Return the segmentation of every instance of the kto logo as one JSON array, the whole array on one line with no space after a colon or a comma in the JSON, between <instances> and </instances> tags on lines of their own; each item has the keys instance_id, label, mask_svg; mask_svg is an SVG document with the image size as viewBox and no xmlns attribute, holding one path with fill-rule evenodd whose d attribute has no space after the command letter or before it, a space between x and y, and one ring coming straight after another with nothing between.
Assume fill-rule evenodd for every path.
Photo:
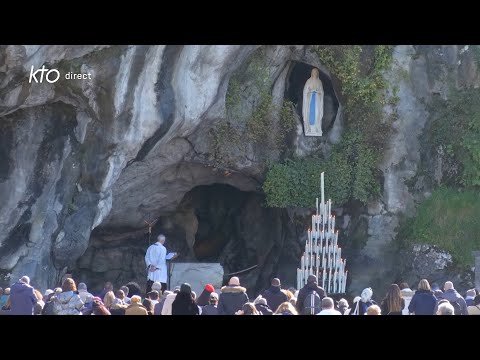
<instances>
[{"instance_id":1,"label":"kto logo","mask_svg":"<svg viewBox=\"0 0 480 360\"><path fill-rule=\"evenodd\" d=\"M42 66L42 68L38 69L34 72L34 67L33 64L31 67L31 71L29 79L29 83L32 83L32 79L37 83L42 83L45 75L45 80L50 83L54 83L58 80L60 76L60 72L58 70L54 69L50 69L50 70L45 68L45 65ZM40 71L39 79L39 81L37 77L37 76Z\"/></svg>"}]
</instances>

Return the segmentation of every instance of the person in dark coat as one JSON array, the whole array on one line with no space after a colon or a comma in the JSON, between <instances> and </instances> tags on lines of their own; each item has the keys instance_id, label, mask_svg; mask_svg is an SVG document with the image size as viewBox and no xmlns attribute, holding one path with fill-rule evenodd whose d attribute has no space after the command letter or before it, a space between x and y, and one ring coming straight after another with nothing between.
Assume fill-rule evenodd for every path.
<instances>
[{"instance_id":1,"label":"person in dark coat","mask_svg":"<svg viewBox=\"0 0 480 360\"><path fill-rule=\"evenodd\" d=\"M209 304L210 296L211 294L215 292L215 288L211 284L207 284L204 289L200 295L196 300L196 304L199 306L203 307Z\"/></svg>"},{"instance_id":2,"label":"person in dark coat","mask_svg":"<svg viewBox=\"0 0 480 360\"><path fill-rule=\"evenodd\" d=\"M263 292L262 297L266 299L268 306L275 312L278 306L284 302L289 301L288 297L285 293L281 291L281 283L278 278L274 278L271 282L271 286Z\"/></svg>"},{"instance_id":3,"label":"person in dark coat","mask_svg":"<svg viewBox=\"0 0 480 360\"><path fill-rule=\"evenodd\" d=\"M381 310L382 314L387 315L402 315L402 311L405 307L405 301L402 296L399 286L396 284L391 284L387 293L381 304Z\"/></svg>"},{"instance_id":4,"label":"person in dark coat","mask_svg":"<svg viewBox=\"0 0 480 360\"><path fill-rule=\"evenodd\" d=\"M180 292L176 295L175 299L172 304L172 315L199 315L199 309L194 300L192 294L192 290L190 284L186 283L183 283L180 288Z\"/></svg>"},{"instance_id":5,"label":"person in dark coat","mask_svg":"<svg viewBox=\"0 0 480 360\"><path fill-rule=\"evenodd\" d=\"M14 315L33 315L34 311L34 307L37 302L37 298L34 291L33 287L29 285L30 281L29 276L23 276L20 280L11 286L10 291L10 298L9 300L11 305L9 314Z\"/></svg>"},{"instance_id":6,"label":"person in dark coat","mask_svg":"<svg viewBox=\"0 0 480 360\"><path fill-rule=\"evenodd\" d=\"M304 314L304 304L306 297L314 291L319 295L320 299L323 299L326 295L325 290L317 285L317 277L314 275L309 275L307 279L307 284L303 288L299 290L296 303L296 308L299 314Z\"/></svg>"},{"instance_id":7,"label":"person in dark coat","mask_svg":"<svg viewBox=\"0 0 480 360\"><path fill-rule=\"evenodd\" d=\"M129 282L124 286L128 287L129 291L128 290L128 295L130 298L136 295L142 297L142 292L140 287L138 283L133 281Z\"/></svg>"},{"instance_id":8,"label":"person in dark coat","mask_svg":"<svg viewBox=\"0 0 480 360\"><path fill-rule=\"evenodd\" d=\"M468 315L468 312L466 303L464 298L454 289L454 285L451 281L447 281L444 285L444 289L443 298L447 300L451 303L456 301L460 309L460 315ZM438 307L439 303L437 301L437 308L433 311L437 312Z\"/></svg>"},{"instance_id":9,"label":"person in dark coat","mask_svg":"<svg viewBox=\"0 0 480 360\"><path fill-rule=\"evenodd\" d=\"M219 298L218 309L218 315L234 315L238 311L242 309L243 305L250 301L246 292L246 288L240 286L240 282L238 277L232 277L229 282L229 285L221 288L221 293Z\"/></svg>"},{"instance_id":10,"label":"person in dark coat","mask_svg":"<svg viewBox=\"0 0 480 360\"><path fill-rule=\"evenodd\" d=\"M418 285L418 289L413 296L408 307L409 313L416 315L434 315L434 311L436 306L437 300L433 292L427 279L422 279Z\"/></svg>"},{"instance_id":11,"label":"person in dark coat","mask_svg":"<svg viewBox=\"0 0 480 360\"><path fill-rule=\"evenodd\" d=\"M213 292L210 295L209 304L203 307L201 313L201 315L218 315L218 301L219 297L217 293Z\"/></svg>"},{"instance_id":12,"label":"person in dark coat","mask_svg":"<svg viewBox=\"0 0 480 360\"><path fill-rule=\"evenodd\" d=\"M263 315L273 315L274 312L272 310L269 306L267 300L261 295L260 295L254 300L254 304L257 309L257 311Z\"/></svg>"}]
</instances>

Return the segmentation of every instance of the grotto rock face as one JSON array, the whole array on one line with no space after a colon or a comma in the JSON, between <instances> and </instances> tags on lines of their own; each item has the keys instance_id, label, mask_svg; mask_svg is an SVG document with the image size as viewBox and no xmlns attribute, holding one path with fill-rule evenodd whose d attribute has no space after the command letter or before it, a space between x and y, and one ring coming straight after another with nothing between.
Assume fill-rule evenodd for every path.
<instances>
[{"instance_id":1,"label":"grotto rock face","mask_svg":"<svg viewBox=\"0 0 480 360\"><path fill-rule=\"evenodd\" d=\"M402 257L408 257L414 263L419 263L432 256L422 257L418 255L419 249L410 249L401 256L397 253L395 243L400 217L413 215L416 203L428 197L432 188L419 169L422 156L429 153L422 142L427 127L431 109L427 105L435 94L447 98L450 86L462 87L479 85L477 65L472 54L467 51L469 47L455 46L396 46L394 52L393 66L385 75L389 82L388 94L393 95L394 88L399 99L396 107L397 115L392 123L393 131L381 167L384 180L383 193L380 199L368 205L368 228L363 235L368 239L363 249L353 255L351 265L352 283L349 289L354 293L360 293L363 288L372 286L380 299L387 290L388 282L408 280L412 286L429 273L429 279L440 279L438 272L427 265L421 269L403 261ZM430 176L434 178L442 177L441 158L432 158L425 161L437 165ZM384 111L388 114L393 110L387 106ZM468 287L468 281L464 279L460 281Z\"/></svg>"},{"instance_id":2,"label":"grotto rock face","mask_svg":"<svg viewBox=\"0 0 480 360\"><path fill-rule=\"evenodd\" d=\"M305 236L305 220L310 214L308 210L264 209L261 189L266 169L257 149L247 141L242 151L233 150L228 153L228 166L219 166L210 135L226 118L226 94L230 79L260 50L264 56L273 103L280 106L286 98L295 101L295 73L302 74L313 66L319 67L328 98L325 103L328 121L322 139L305 139L301 122L297 118L297 131L289 141L290 149L299 156L306 156L319 149L325 152L343 136L342 104L336 99L341 89L330 84L330 74L308 46L18 46L9 45L0 48L0 281L8 283L27 273L39 289L55 286L66 271L71 270L78 281L84 280L100 290L102 280L111 280L118 285L134 279L143 285L146 274L143 258L146 247L160 232L167 235L169 249L181 251L189 260L222 262L226 273L236 272L254 265L258 266L240 275L241 282L254 289L265 287L273 274L280 276L286 285L294 285L296 268ZM416 200L430 190L418 180L414 191L407 185L417 174L420 155L420 139L429 116L425 104L434 93L446 96L450 79L458 86L478 85L480 77L469 52L455 46L420 47L398 46L395 50L393 68L385 75L393 86L398 86L398 119L393 122L394 131L381 167L384 179L383 196L362 211L347 207L341 210L345 235L361 238L362 247L351 251L352 292L380 281L391 272L392 253L389 247L395 237L400 215L412 211ZM62 76L57 82L28 83L31 67L37 69L44 65L50 69L58 69ZM247 90L256 79L242 79L241 116L247 116L258 95ZM66 80L64 74L69 73L91 73L92 80ZM190 254L185 238L196 234L194 254ZM228 202L214 195L223 191ZM229 223L227 228L220 226L222 218ZM210 194L209 202L199 189ZM146 222L152 223L150 236Z\"/></svg>"},{"instance_id":3,"label":"grotto rock face","mask_svg":"<svg viewBox=\"0 0 480 360\"><path fill-rule=\"evenodd\" d=\"M229 173L213 167L206 161L210 148L203 135L225 117L225 95L230 77L259 46L19 46L0 46L0 191L2 202L0 209L0 270L6 282L28 273L40 288L54 285L67 269L76 269L79 256L98 258L112 256L87 250L95 248L95 238L91 239L92 229L121 229L116 232L127 234L143 228L145 218L151 220L174 211L186 193L196 186L216 183L229 184L243 191L258 191L263 173L255 160L246 162L239 159ZM305 61L314 66L319 66L303 46L272 46L266 49L276 102L282 102L290 60ZM57 82L28 83L31 67L38 69L45 64L47 69L57 69L61 75ZM92 80L66 80L64 74L69 73L91 73ZM115 270L117 262L112 259L110 271Z\"/></svg>"}]
</instances>

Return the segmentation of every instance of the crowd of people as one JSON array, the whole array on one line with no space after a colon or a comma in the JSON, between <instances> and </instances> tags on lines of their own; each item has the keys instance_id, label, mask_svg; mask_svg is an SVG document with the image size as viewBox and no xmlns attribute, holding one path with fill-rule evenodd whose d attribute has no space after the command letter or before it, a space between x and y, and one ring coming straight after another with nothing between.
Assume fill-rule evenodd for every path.
<instances>
[{"instance_id":1,"label":"crowd of people","mask_svg":"<svg viewBox=\"0 0 480 360\"><path fill-rule=\"evenodd\" d=\"M452 282L446 281L442 289L436 284L431 285L425 278L420 281L415 292L406 283L390 285L385 296L379 304L372 299L373 293L371 288L364 289L360 296L355 297L351 306L345 298L336 301L319 286L315 275L310 275L305 286L301 289L283 289L279 278L272 279L270 287L253 299L249 298L246 287L241 286L239 277L233 277L217 293L213 285L207 283L198 297L187 282L177 286L172 291L164 289L164 284L157 282L153 283L146 294L142 295L140 287L137 283L131 282L115 290L111 282L106 282L102 291L95 295L90 293L85 283L76 284L75 280L71 278L64 279L61 287L47 290L43 293L30 285L30 277L23 276L9 288L4 289L0 288L0 308L2 314L21 315L436 315L480 315L480 296L475 289L467 290L465 298L456 291Z\"/></svg>"}]
</instances>

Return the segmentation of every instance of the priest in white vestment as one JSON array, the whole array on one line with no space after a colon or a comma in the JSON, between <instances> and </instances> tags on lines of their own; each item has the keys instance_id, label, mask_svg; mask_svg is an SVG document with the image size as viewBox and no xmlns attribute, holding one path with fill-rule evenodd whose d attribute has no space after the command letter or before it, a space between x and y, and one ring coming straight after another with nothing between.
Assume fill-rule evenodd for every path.
<instances>
[{"instance_id":1,"label":"priest in white vestment","mask_svg":"<svg viewBox=\"0 0 480 360\"><path fill-rule=\"evenodd\" d=\"M157 238L157 242L149 246L146 253L145 258L147 269L147 275L148 280L147 283L147 293L151 292L151 287L154 282L160 282L162 285L162 292L167 289L168 274L167 259L172 259L176 257L177 253L168 254L164 245L166 238L162 233Z\"/></svg>"}]
</instances>

